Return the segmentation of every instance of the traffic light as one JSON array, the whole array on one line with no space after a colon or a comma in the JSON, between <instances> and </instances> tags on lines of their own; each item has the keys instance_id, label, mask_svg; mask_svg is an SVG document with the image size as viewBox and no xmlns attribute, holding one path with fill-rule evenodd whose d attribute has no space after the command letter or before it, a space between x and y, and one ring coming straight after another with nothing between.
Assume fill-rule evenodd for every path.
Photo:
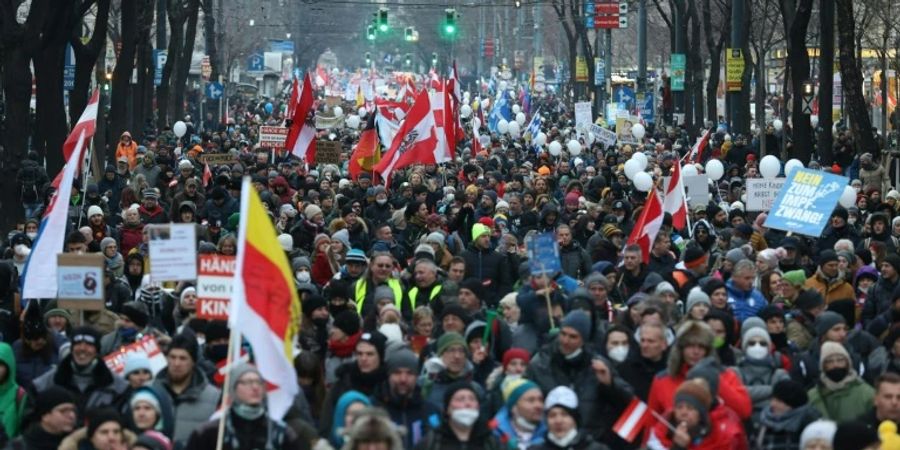
<instances>
[{"instance_id":1,"label":"traffic light","mask_svg":"<svg viewBox=\"0 0 900 450\"><path fill-rule=\"evenodd\" d=\"M365 62L367 66L370 66L371 64L371 54L370 52L366 52L365 55Z\"/></svg>"},{"instance_id":2,"label":"traffic light","mask_svg":"<svg viewBox=\"0 0 900 450\"><path fill-rule=\"evenodd\" d=\"M377 19L378 27L379 31L383 32L387 32L389 30L388 17L388 8L380 8L377 15Z\"/></svg>"},{"instance_id":3,"label":"traffic light","mask_svg":"<svg viewBox=\"0 0 900 450\"><path fill-rule=\"evenodd\" d=\"M444 30L447 35L451 36L455 34L457 30L457 15L455 9L445 9L445 17Z\"/></svg>"},{"instance_id":4,"label":"traffic light","mask_svg":"<svg viewBox=\"0 0 900 450\"><path fill-rule=\"evenodd\" d=\"M520 8L521 6L521 0L515 0L514 3L516 8Z\"/></svg>"},{"instance_id":5,"label":"traffic light","mask_svg":"<svg viewBox=\"0 0 900 450\"><path fill-rule=\"evenodd\" d=\"M412 64L412 55L411 53L407 53L405 56L404 62L407 67L411 66Z\"/></svg>"},{"instance_id":6,"label":"traffic light","mask_svg":"<svg viewBox=\"0 0 900 450\"><path fill-rule=\"evenodd\" d=\"M406 42L410 42L414 40L414 28L412 27L406 27L404 31L404 35Z\"/></svg>"},{"instance_id":7,"label":"traffic light","mask_svg":"<svg viewBox=\"0 0 900 450\"><path fill-rule=\"evenodd\" d=\"M437 67L438 61L438 54L435 52L433 52L432 55L432 67Z\"/></svg>"},{"instance_id":8,"label":"traffic light","mask_svg":"<svg viewBox=\"0 0 900 450\"><path fill-rule=\"evenodd\" d=\"M367 28L367 35L366 33L367 40L374 41L376 36L376 30L374 25L369 25Z\"/></svg>"}]
</instances>

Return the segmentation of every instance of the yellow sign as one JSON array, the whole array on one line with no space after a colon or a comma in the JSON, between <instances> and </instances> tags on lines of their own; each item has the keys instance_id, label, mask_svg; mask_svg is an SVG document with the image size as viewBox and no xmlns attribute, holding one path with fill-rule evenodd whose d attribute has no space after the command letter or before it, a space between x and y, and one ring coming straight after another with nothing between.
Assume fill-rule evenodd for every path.
<instances>
[{"instance_id":1,"label":"yellow sign","mask_svg":"<svg viewBox=\"0 0 900 450\"><path fill-rule=\"evenodd\" d=\"M535 56L534 58L533 56L533 66L532 68L535 73L541 73L542 69L543 63L544 58Z\"/></svg>"},{"instance_id":2,"label":"yellow sign","mask_svg":"<svg viewBox=\"0 0 900 450\"><path fill-rule=\"evenodd\" d=\"M728 92L740 91L742 86L741 80L744 72L744 62L741 49L737 48L728 48L726 51L726 88Z\"/></svg>"},{"instance_id":3,"label":"yellow sign","mask_svg":"<svg viewBox=\"0 0 900 450\"><path fill-rule=\"evenodd\" d=\"M576 75L576 82L588 82L588 69L587 65L586 60L583 56L577 56L576 59L576 65L575 69Z\"/></svg>"}]
</instances>

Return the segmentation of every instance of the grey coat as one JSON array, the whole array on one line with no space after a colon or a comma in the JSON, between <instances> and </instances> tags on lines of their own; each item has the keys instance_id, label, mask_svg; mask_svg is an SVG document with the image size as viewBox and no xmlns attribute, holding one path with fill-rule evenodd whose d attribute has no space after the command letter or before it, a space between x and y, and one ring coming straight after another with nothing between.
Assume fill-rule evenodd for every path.
<instances>
[{"instance_id":1,"label":"grey coat","mask_svg":"<svg viewBox=\"0 0 900 450\"><path fill-rule=\"evenodd\" d=\"M220 395L219 389L212 385L201 371L195 367L190 386L180 394L173 392L169 379L167 370L161 371L154 382L155 387L166 390L173 399L175 406L175 421L174 442L180 446L184 446L193 431L208 421L217 408Z\"/></svg>"}]
</instances>

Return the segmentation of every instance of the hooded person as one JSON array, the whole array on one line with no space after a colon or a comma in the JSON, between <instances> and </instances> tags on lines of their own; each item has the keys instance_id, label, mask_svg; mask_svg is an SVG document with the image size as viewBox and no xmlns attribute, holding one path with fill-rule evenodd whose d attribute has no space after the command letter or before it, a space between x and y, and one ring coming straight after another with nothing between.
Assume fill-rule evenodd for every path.
<instances>
[{"instance_id":1,"label":"hooded person","mask_svg":"<svg viewBox=\"0 0 900 450\"><path fill-rule=\"evenodd\" d=\"M281 421L269 417L267 405L266 382L257 368L251 364L243 363L231 368L228 389L232 403L225 412L223 441L222 448L232 450L247 449L301 449L301 443L292 428L288 427ZM186 450L202 450L216 447L220 421L216 419L206 423L192 433L184 448Z\"/></svg>"},{"instance_id":2,"label":"hooded person","mask_svg":"<svg viewBox=\"0 0 900 450\"><path fill-rule=\"evenodd\" d=\"M350 390L341 395L337 402L333 413L331 433L329 437L331 444L338 448L342 448L346 436L353 424L350 419L354 413L372 405L372 403L369 397L358 391Z\"/></svg>"},{"instance_id":3,"label":"hooded person","mask_svg":"<svg viewBox=\"0 0 900 450\"><path fill-rule=\"evenodd\" d=\"M347 439L343 449L354 450L363 450L371 448L383 448L389 450L402 450L409 447L404 446L401 434L398 428L384 411L378 408L366 408L356 413L352 426L347 432Z\"/></svg>"},{"instance_id":4,"label":"hooded person","mask_svg":"<svg viewBox=\"0 0 900 450\"><path fill-rule=\"evenodd\" d=\"M842 344L826 340L821 347L819 364L820 374L819 379L815 386L808 393L810 403L822 414L823 418L840 422L854 419L869 411L873 407L874 390L871 386L861 379L853 367L851 356Z\"/></svg>"},{"instance_id":5,"label":"hooded person","mask_svg":"<svg viewBox=\"0 0 900 450\"><path fill-rule=\"evenodd\" d=\"M769 402L772 396L772 391L775 384L780 381L790 379L789 373L781 367L782 361L771 351L772 343L767 330L763 327L754 327L745 331L742 336L741 346L744 356L735 368L747 389L753 404L753 418L757 419L761 411Z\"/></svg>"},{"instance_id":6,"label":"hooded person","mask_svg":"<svg viewBox=\"0 0 900 450\"><path fill-rule=\"evenodd\" d=\"M0 342L0 425L8 439L16 438L20 433L25 410L28 400L24 389L16 383L16 362L12 347L4 342Z\"/></svg>"},{"instance_id":7,"label":"hooded person","mask_svg":"<svg viewBox=\"0 0 900 450\"><path fill-rule=\"evenodd\" d=\"M26 306L21 328L22 338L13 342L12 347L16 364L16 383L27 390L31 388L34 379L50 370L54 366L58 364L60 359L60 350L69 347L64 337L57 333L52 332L45 324L41 316L39 301L29 301Z\"/></svg>"},{"instance_id":8,"label":"hooded person","mask_svg":"<svg viewBox=\"0 0 900 450\"><path fill-rule=\"evenodd\" d=\"M439 425L431 430L415 449L420 450L462 450L473 448L491 450L510 449L509 445L502 444L488 424L488 420L480 413L481 403L479 394L480 388L467 381L457 381L448 387L443 396Z\"/></svg>"},{"instance_id":9,"label":"hooded person","mask_svg":"<svg viewBox=\"0 0 900 450\"><path fill-rule=\"evenodd\" d=\"M127 403L126 423L129 429L138 434L148 431L156 431L161 433L171 440L174 435L175 416L171 399L167 393L150 386L143 386L133 391Z\"/></svg>"}]
</instances>

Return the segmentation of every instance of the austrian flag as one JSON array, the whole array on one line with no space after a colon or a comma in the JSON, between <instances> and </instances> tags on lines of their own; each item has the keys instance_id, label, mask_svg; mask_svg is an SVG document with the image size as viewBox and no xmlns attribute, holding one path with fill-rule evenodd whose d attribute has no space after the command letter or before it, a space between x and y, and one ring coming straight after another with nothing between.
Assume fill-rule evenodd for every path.
<instances>
[{"instance_id":1,"label":"austrian flag","mask_svg":"<svg viewBox=\"0 0 900 450\"><path fill-rule=\"evenodd\" d=\"M303 86L296 104L294 110L292 121L285 144L286 149L290 150L292 154L309 163L315 163L316 143L315 112L313 90L308 73L304 80Z\"/></svg>"},{"instance_id":2,"label":"austrian flag","mask_svg":"<svg viewBox=\"0 0 900 450\"><path fill-rule=\"evenodd\" d=\"M634 397L613 426L613 430L623 439L631 443L638 436L645 426L651 423L652 413L647 404L636 397Z\"/></svg>"}]
</instances>

